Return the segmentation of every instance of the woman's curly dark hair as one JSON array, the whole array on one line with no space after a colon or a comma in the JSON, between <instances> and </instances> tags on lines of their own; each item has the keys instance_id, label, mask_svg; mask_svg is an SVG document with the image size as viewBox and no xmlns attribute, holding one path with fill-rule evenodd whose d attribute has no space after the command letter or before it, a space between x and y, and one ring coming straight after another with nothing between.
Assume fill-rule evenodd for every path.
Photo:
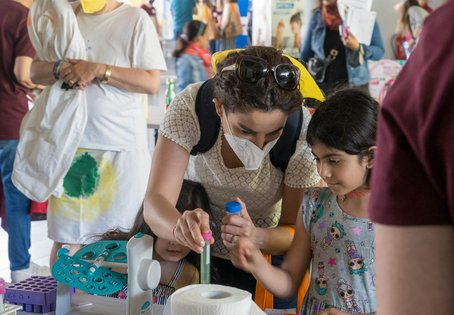
<instances>
[{"instance_id":1,"label":"woman's curly dark hair","mask_svg":"<svg viewBox=\"0 0 454 315\"><path fill-rule=\"evenodd\" d=\"M217 64L217 72L214 78L214 97L218 99L227 112L235 112L246 113L256 109L268 112L278 109L287 114L291 113L302 107L303 98L299 89L287 90L280 87L274 80L274 74L270 71L266 77L260 79L255 83L248 83L240 80L237 76L235 71L228 71L222 72L223 68L232 64L236 63L240 56L252 56L259 57L267 61L270 67L280 64L291 64L291 62L287 57L283 56L281 51L271 47L251 46L243 50L232 52L222 61Z\"/></svg>"}]
</instances>

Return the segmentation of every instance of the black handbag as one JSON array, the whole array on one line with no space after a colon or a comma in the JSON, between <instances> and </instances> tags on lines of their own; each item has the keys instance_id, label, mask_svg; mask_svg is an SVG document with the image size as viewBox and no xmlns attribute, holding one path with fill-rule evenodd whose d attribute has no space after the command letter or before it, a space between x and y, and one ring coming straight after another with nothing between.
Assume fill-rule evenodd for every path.
<instances>
[{"instance_id":1,"label":"black handbag","mask_svg":"<svg viewBox=\"0 0 454 315\"><path fill-rule=\"evenodd\" d=\"M327 68L332 61L337 57L338 53L337 49L332 49L329 55L324 59L317 57L311 57L308 61L307 65L307 69L309 72L313 77L316 82L320 83L324 82Z\"/></svg>"}]
</instances>

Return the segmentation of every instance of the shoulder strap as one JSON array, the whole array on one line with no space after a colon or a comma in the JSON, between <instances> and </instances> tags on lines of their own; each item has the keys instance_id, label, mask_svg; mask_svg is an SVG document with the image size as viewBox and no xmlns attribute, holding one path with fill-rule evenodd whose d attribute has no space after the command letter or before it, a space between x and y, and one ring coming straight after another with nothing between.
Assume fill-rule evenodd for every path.
<instances>
[{"instance_id":1,"label":"shoulder strap","mask_svg":"<svg viewBox=\"0 0 454 315\"><path fill-rule=\"evenodd\" d=\"M301 131L303 119L303 113L302 109L301 109L289 115L289 116L283 130L282 134L277 142L270 152L270 159L272 163L275 167L280 168L284 173L288 165L289 161L291 157L295 151L297 141L299 138Z\"/></svg>"},{"instance_id":2,"label":"shoulder strap","mask_svg":"<svg viewBox=\"0 0 454 315\"><path fill-rule=\"evenodd\" d=\"M195 155L206 152L215 144L220 130L220 119L216 112L216 111L213 101L213 87L214 83L212 79L209 79L202 84L197 93L195 105L195 111L199 120L200 132L200 141L191 149L191 155Z\"/></svg>"},{"instance_id":3,"label":"shoulder strap","mask_svg":"<svg viewBox=\"0 0 454 315\"><path fill-rule=\"evenodd\" d=\"M191 155L195 155L206 152L212 148L216 141L220 130L220 119L216 112L215 107L212 101L213 97L213 80L209 79L201 85L196 97L195 111L199 120L200 130L200 141L191 149ZM291 157L295 151L296 143L299 138L302 126L303 116L302 108L289 116L281 136L278 141L270 152L270 159L273 165L285 172Z\"/></svg>"}]
</instances>

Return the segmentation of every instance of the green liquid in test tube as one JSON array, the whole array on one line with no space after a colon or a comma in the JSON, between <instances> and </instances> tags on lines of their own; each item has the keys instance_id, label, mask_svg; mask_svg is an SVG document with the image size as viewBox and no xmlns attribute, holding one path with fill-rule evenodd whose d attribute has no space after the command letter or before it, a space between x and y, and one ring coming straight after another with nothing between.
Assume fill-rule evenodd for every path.
<instances>
[{"instance_id":1,"label":"green liquid in test tube","mask_svg":"<svg viewBox=\"0 0 454 315\"><path fill-rule=\"evenodd\" d=\"M209 240L210 242L212 236L212 232L210 231L206 231L208 232L202 232L202 236L205 242L201 256L200 273L200 283L203 284L209 284L211 276L210 271L210 247Z\"/></svg>"}]
</instances>

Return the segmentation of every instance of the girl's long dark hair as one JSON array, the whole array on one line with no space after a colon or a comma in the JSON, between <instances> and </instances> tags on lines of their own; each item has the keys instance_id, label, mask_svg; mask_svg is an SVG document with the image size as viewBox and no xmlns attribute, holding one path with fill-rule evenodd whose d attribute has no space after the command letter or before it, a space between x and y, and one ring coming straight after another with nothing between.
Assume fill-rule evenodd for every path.
<instances>
[{"instance_id":1,"label":"girl's long dark hair","mask_svg":"<svg viewBox=\"0 0 454 315\"><path fill-rule=\"evenodd\" d=\"M378 103L368 94L356 88L346 88L337 91L327 97L313 115L309 124L306 137L308 144L311 146L316 143L321 143L325 145L345 152L352 155L358 155L360 159L366 156L370 158L374 158L368 149L376 144L376 131L378 107ZM367 178L367 183L370 176L370 171Z\"/></svg>"},{"instance_id":2,"label":"girl's long dark hair","mask_svg":"<svg viewBox=\"0 0 454 315\"><path fill-rule=\"evenodd\" d=\"M203 186L199 183L188 180L184 180L182 186L176 206L177 210L181 213L185 211L200 208L207 212L210 217L210 222L212 222L209 198ZM143 206L137 214L131 230L125 231L118 228L108 231L100 236L100 240L129 240L135 235L140 232L152 236L155 242L157 238L158 238L145 221L143 213ZM184 258L189 262L195 266L200 271L200 254L190 251L188 255ZM211 278L212 283L215 283L217 278L217 274L212 265Z\"/></svg>"}]
</instances>

